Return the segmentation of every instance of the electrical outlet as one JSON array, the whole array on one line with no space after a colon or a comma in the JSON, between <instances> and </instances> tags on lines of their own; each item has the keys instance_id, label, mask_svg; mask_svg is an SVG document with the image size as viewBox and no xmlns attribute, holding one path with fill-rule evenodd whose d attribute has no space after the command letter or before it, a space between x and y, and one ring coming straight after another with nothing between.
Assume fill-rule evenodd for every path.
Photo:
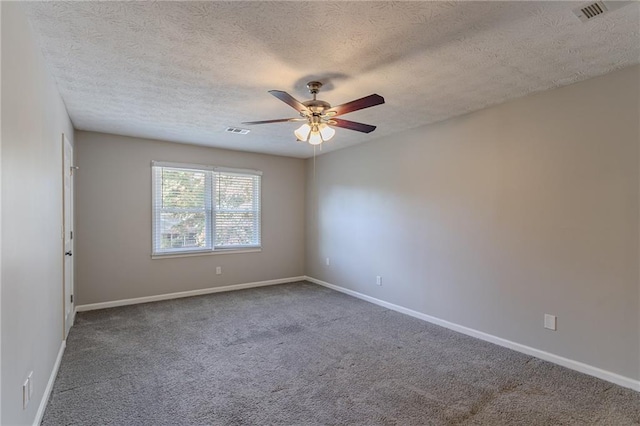
<instances>
[{"instance_id":1,"label":"electrical outlet","mask_svg":"<svg viewBox=\"0 0 640 426\"><path fill-rule=\"evenodd\" d=\"M222 273L222 269L219 265L217 268L216 266L216 273L217 275L221 275Z\"/></svg>"},{"instance_id":2,"label":"electrical outlet","mask_svg":"<svg viewBox=\"0 0 640 426\"><path fill-rule=\"evenodd\" d=\"M326 266L330 266L330 259L331 258L327 257L325 262L326 264Z\"/></svg>"},{"instance_id":3,"label":"electrical outlet","mask_svg":"<svg viewBox=\"0 0 640 426\"><path fill-rule=\"evenodd\" d=\"M551 330L556 331L557 327L557 317L553 315L548 314L544 314L544 327L547 329Z\"/></svg>"},{"instance_id":4,"label":"electrical outlet","mask_svg":"<svg viewBox=\"0 0 640 426\"><path fill-rule=\"evenodd\" d=\"M382 277L380 276L376 276L376 283L378 286L382 286Z\"/></svg>"}]
</instances>

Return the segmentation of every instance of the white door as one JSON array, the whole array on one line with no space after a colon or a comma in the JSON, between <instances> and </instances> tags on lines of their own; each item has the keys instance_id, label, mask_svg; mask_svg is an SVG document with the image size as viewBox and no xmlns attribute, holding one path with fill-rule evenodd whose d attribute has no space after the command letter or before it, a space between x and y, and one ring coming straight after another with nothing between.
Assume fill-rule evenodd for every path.
<instances>
[{"instance_id":1,"label":"white door","mask_svg":"<svg viewBox=\"0 0 640 426\"><path fill-rule=\"evenodd\" d=\"M73 323L74 318L73 281L73 245L73 175L74 171L73 160L73 149L67 138L63 134L63 191L64 209L63 213L64 227L64 327L64 337L66 338Z\"/></svg>"}]
</instances>

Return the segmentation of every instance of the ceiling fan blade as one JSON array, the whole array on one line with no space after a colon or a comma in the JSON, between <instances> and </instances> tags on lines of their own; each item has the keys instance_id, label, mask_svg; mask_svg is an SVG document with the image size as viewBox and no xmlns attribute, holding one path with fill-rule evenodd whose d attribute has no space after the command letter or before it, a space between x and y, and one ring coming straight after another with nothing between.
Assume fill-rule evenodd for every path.
<instances>
[{"instance_id":1,"label":"ceiling fan blade","mask_svg":"<svg viewBox=\"0 0 640 426\"><path fill-rule=\"evenodd\" d=\"M376 126L366 124L342 119L332 118L329 123L335 126L347 129L366 133L370 133L376 129Z\"/></svg>"},{"instance_id":2,"label":"ceiling fan blade","mask_svg":"<svg viewBox=\"0 0 640 426\"><path fill-rule=\"evenodd\" d=\"M286 103L295 109L299 112L307 112L308 108L289 94L287 92L276 90L271 90L268 92L280 100Z\"/></svg>"},{"instance_id":3,"label":"ceiling fan blade","mask_svg":"<svg viewBox=\"0 0 640 426\"><path fill-rule=\"evenodd\" d=\"M373 94L341 105L330 108L327 112L335 112L334 116L342 115L348 113L359 110L371 107L385 103L385 101L383 97L377 94Z\"/></svg>"},{"instance_id":4,"label":"ceiling fan blade","mask_svg":"<svg viewBox=\"0 0 640 426\"><path fill-rule=\"evenodd\" d=\"M278 123L283 122L290 122L307 121L307 119L305 118L289 118L285 119L281 119L267 120L262 121L242 122L241 124L251 125L260 124Z\"/></svg>"}]
</instances>

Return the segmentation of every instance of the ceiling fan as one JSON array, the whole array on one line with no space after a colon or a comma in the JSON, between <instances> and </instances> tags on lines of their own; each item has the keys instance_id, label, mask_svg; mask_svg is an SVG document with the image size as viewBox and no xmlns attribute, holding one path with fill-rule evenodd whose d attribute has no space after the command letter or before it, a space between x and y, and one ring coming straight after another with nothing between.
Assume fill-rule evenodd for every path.
<instances>
[{"instance_id":1,"label":"ceiling fan","mask_svg":"<svg viewBox=\"0 0 640 426\"><path fill-rule=\"evenodd\" d=\"M334 137L335 131L331 126L339 127L365 133L369 133L376 129L376 126L346 120L335 117L359 110L382 104L385 102L383 97L377 94L373 94L338 106L332 107L329 103L315 98L323 84L318 81L310 81L307 86L314 99L303 102L300 102L284 91L274 90L269 91L273 96L286 103L298 111L300 118L290 118L260 121L244 122L242 124L252 125L285 122L305 122L294 133L298 141L308 142L312 145L318 145Z\"/></svg>"}]
</instances>

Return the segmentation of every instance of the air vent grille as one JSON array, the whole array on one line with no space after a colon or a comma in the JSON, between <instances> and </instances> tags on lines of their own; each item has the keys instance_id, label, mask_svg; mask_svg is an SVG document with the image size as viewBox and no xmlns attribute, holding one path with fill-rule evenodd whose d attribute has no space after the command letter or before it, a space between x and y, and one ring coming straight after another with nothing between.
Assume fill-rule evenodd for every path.
<instances>
[{"instance_id":1,"label":"air vent grille","mask_svg":"<svg viewBox=\"0 0 640 426\"><path fill-rule=\"evenodd\" d=\"M601 15L608 11L607 6L602 1L598 1L584 5L574 10L574 12L579 19L583 22L588 21Z\"/></svg>"},{"instance_id":2,"label":"air vent grille","mask_svg":"<svg viewBox=\"0 0 640 426\"><path fill-rule=\"evenodd\" d=\"M227 127L226 130L226 132L230 132L231 133L244 135L249 133L250 131L251 130L238 128L232 127Z\"/></svg>"}]
</instances>

